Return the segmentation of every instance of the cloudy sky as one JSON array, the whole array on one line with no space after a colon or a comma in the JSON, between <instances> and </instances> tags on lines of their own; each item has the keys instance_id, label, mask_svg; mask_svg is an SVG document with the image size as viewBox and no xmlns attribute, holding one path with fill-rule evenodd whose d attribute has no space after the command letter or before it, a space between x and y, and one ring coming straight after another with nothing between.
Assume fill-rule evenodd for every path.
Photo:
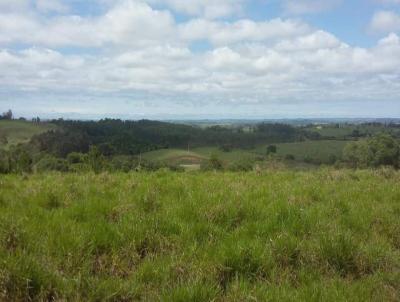
<instances>
[{"instance_id":1,"label":"cloudy sky","mask_svg":"<svg viewBox=\"0 0 400 302\"><path fill-rule=\"evenodd\" d=\"M400 0L137 0L0 0L0 110L12 109L18 115L28 116L80 118L118 117L127 118L279 118L306 117L400 117Z\"/></svg>"}]
</instances>

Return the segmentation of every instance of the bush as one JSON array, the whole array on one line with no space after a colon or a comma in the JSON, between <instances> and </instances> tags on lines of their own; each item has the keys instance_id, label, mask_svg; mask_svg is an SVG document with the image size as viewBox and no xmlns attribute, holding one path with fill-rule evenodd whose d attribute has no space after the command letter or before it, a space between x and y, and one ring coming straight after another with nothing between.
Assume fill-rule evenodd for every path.
<instances>
[{"instance_id":1,"label":"bush","mask_svg":"<svg viewBox=\"0 0 400 302\"><path fill-rule=\"evenodd\" d=\"M67 172L69 169L68 161L64 159L57 158L50 155L47 155L41 159L38 163L36 163L34 167L37 172L54 171Z\"/></svg>"},{"instance_id":2,"label":"bush","mask_svg":"<svg viewBox=\"0 0 400 302\"><path fill-rule=\"evenodd\" d=\"M221 145L219 149L224 152L231 152L233 148L232 149L232 145L228 144L224 144L222 145Z\"/></svg>"},{"instance_id":3,"label":"bush","mask_svg":"<svg viewBox=\"0 0 400 302\"><path fill-rule=\"evenodd\" d=\"M254 162L248 159L242 159L231 163L228 168L229 171L239 172L240 171L249 171L253 170Z\"/></svg>"},{"instance_id":4,"label":"bush","mask_svg":"<svg viewBox=\"0 0 400 302\"><path fill-rule=\"evenodd\" d=\"M209 160L202 163L201 168L203 170L223 170L223 163L218 157L216 154L212 154Z\"/></svg>"},{"instance_id":5,"label":"bush","mask_svg":"<svg viewBox=\"0 0 400 302\"><path fill-rule=\"evenodd\" d=\"M67 155L67 160L69 164L76 164L85 162L86 158L86 155L81 153L75 152L73 152Z\"/></svg>"},{"instance_id":6,"label":"bush","mask_svg":"<svg viewBox=\"0 0 400 302\"><path fill-rule=\"evenodd\" d=\"M392 166L399 169L400 163L400 144L395 138L387 134L381 134L368 139L359 141L348 144L343 151L344 160L351 166L355 168L361 168L385 166Z\"/></svg>"},{"instance_id":7,"label":"bush","mask_svg":"<svg viewBox=\"0 0 400 302\"><path fill-rule=\"evenodd\" d=\"M267 155L272 154L276 154L277 152L277 147L274 145L269 145L267 148L267 152L266 150Z\"/></svg>"},{"instance_id":8,"label":"bush","mask_svg":"<svg viewBox=\"0 0 400 302\"><path fill-rule=\"evenodd\" d=\"M285 159L288 160L295 160L295 156L291 154L287 154L286 156L285 154Z\"/></svg>"}]
</instances>

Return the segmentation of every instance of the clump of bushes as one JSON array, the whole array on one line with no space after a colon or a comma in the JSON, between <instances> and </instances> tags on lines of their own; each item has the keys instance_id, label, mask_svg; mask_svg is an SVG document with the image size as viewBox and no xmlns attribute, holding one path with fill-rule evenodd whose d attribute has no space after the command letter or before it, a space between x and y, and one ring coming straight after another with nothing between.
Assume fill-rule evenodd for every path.
<instances>
[{"instance_id":1,"label":"clump of bushes","mask_svg":"<svg viewBox=\"0 0 400 302\"><path fill-rule=\"evenodd\" d=\"M371 167L375 168L381 166L392 166L396 168L400 167L400 142L392 136L387 134L381 134L371 138L351 143L346 146L343 152L344 161L354 168L366 168Z\"/></svg>"},{"instance_id":2,"label":"clump of bushes","mask_svg":"<svg viewBox=\"0 0 400 302\"><path fill-rule=\"evenodd\" d=\"M216 154L211 154L209 160L205 161L202 162L201 166L201 170L206 171L210 171L214 170L215 171L224 169L224 165L223 163Z\"/></svg>"}]
</instances>

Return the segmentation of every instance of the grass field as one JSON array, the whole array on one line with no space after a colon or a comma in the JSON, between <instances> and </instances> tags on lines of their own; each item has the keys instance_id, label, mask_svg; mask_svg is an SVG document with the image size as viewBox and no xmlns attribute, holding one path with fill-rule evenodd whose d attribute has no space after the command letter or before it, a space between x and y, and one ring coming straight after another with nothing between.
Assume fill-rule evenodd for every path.
<instances>
[{"instance_id":1,"label":"grass field","mask_svg":"<svg viewBox=\"0 0 400 302\"><path fill-rule=\"evenodd\" d=\"M342 152L346 144L350 142L346 141L340 141L329 140L325 141L309 141L290 143L277 144L277 154L283 156L290 155L288 154L294 155L297 160L303 160L307 158L310 158L318 160L322 162L327 162L332 155L339 159L342 155Z\"/></svg>"},{"instance_id":2,"label":"grass field","mask_svg":"<svg viewBox=\"0 0 400 302\"><path fill-rule=\"evenodd\" d=\"M203 147L201 148L197 148L193 149L193 151L207 158L208 158L212 155L216 155L219 158L224 161L229 162L240 160L252 160L256 159L259 155L252 150L234 149L228 152L223 152L220 148L216 147Z\"/></svg>"},{"instance_id":3,"label":"grass field","mask_svg":"<svg viewBox=\"0 0 400 302\"><path fill-rule=\"evenodd\" d=\"M50 174L23 176L9 175L0 177L0 301L299 301L398 301L400 296L400 173L391 170L361 171L318 170L313 172L277 171L260 173L174 173L162 171L156 173L106 174Z\"/></svg>"},{"instance_id":4,"label":"grass field","mask_svg":"<svg viewBox=\"0 0 400 302\"><path fill-rule=\"evenodd\" d=\"M178 149L163 149L144 153L142 156L146 160L163 162L173 164L187 165L196 164L200 164L206 158L201 155L195 152L191 152L186 150Z\"/></svg>"},{"instance_id":5,"label":"grass field","mask_svg":"<svg viewBox=\"0 0 400 302\"><path fill-rule=\"evenodd\" d=\"M383 132L399 133L400 129L390 129L386 128L382 125L378 126L366 125L342 125L338 128L334 126L330 125L323 125L321 126L317 126L306 128L310 131L317 132L323 136L330 137L335 137L339 139L342 139L348 136L352 135L353 131L358 131L362 135L367 135L365 134L372 135L377 134Z\"/></svg>"},{"instance_id":6,"label":"grass field","mask_svg":"<svg viewBox=\"0 0 400 302\"><path fill-rule=\"evenodd\" d=\"M339 159L342 155L343 147L349 142L347 141L325 140L327 141L309 141L290 143L285 143L275 144L277 147L277 155L284 157L289 154L294 155L296 160L302 161L307 158L311 158L323 162L327 162L330 158L333 155ZM216 154L221 159L229 162L232 161L236 161L241 159L246 160L254 160L266 155L267 146L261 146L251 150L245 150L235 149L230 152L222 152L219 148L213 147L199 148L193 149L193 151L208 158L212 154Z\"/></svg>"},{"instance_id":7,"label":"grass field","mask_svg":"<svg viewBox=\"0 0 400 302\"><path fill-rule=\"evenodd\" d=\"M6 145L0 138L0 147L8 147L20 143L25 143L29 141L32 136L54 129L56 129L56 126L48 123L41 123L39 124L30 122L15 120L11 121L5 120L0 120L0 137L6 137L7 141Z\"/></svg>"}]
</instances>

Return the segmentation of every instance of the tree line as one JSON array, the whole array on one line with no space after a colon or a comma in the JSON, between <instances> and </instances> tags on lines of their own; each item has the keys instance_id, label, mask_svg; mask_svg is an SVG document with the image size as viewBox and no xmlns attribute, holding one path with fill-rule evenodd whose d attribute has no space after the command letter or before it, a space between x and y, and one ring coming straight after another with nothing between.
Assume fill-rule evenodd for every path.
<instances>
[{"instance_id":1,"label":"tree line","mask_svg":"<svg viewBox=\"0 0 400 302\"><path fill-rule=\"evenodd\" d=\"M187 125L145 120L137 121L127 121L108 119L97 121L66 121L61 119L51 121L58 128L35 136L28 143L12 146L5 150L0 150L0 173L16 173L54 170L59 171L120 171L147 170L151 171L166 167L173 170L180 170L179 166L169 165L143 160L141 154L150 151L167 148L180 148L210 146L218 146L223 152L229 152L234 148L251 149L260 144L269 144L266 152L266 156L277 153L275 143L300 141L320 138L314 138L315 134L298 127L283 124L263 123L256 125L249 132L239 128L215 126L203 128ZM400 169L400 146L399 139L389 134L379 134L368 138L361 138L357 141L348 144L344 150L342 159L338 158L331 159L330 164L337 162L348 167L359 168L390 166ZM203 166L207 169L224 169L221 161L213 155ZM241 161L231 165L231 170L251 170L253 163Z\"/></svg>"}]
</instances>

